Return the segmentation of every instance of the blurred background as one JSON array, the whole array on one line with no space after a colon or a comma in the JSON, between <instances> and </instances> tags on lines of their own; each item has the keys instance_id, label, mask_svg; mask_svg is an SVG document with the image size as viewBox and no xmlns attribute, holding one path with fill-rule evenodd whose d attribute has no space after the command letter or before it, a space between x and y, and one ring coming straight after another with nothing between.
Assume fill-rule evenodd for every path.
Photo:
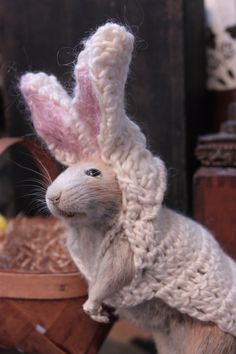
<instances>
[{"instance_id":1,"label":"blurred background","mask_svg":"<svg viewBox=\"0 0 236 354\"><path fill-rule=\"evenodd\" d=\"M81 46L81 41L100 25L109 20L124 24L132 31L136 38L135 50L126 92L127 109L131 117L135 117L147 136L149 145L153 152L160 155L166 162L169 173L169 189L167 199L167 204L184 212L191 210L191 178L196 165L193 152L198 134L207 131L208 122L204 114L205 76L204 25L204 12L202 0L154 0L132 0L126 1L102 0L43 0L39 1L25 0L0 0L0 110L0 134L18 136L32 134L24 104L17 88L19 76L27 71L43 71L57 75L61 82L70 90L73 86L71 79L74 61ZM20 182L29 177L29 171L10 165L6 160L1 168L0 181L1 190L0 201L0 212L12 215L22 212L30 214L37 214L37 209L29 207L33 197L27 197L25 186ZM10 157L22 165L29 166L28 158L17 147Z\"/></svg>"}]
</instances>

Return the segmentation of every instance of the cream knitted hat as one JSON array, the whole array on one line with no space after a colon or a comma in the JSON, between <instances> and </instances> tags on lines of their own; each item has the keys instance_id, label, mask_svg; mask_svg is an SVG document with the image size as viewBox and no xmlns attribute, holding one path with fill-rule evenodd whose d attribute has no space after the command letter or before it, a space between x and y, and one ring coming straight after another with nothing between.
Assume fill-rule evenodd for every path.
<instances>
[{"instance_id":1,"label":"cream knitted hat","mask_svg":"<svg viewBox=\"0 0 236 354\"><path fill-rule=\"evenodd\" d=\"M134 254L136 274L130 285L125 287L115 296L106 302L117 307L130 307L155 297L161 298L169 305L199 320L215 322L222 330L236 335L236 267L234 261L224 253L209 232L195 222L163 207L162 203L166 186L166 172L164 164L158 157L154 157L146 147L146 140L139 127L126 116L124 105L124 91L133 45L134 38L124 27L111 23L107 23L96 31L84 44L84 49L79 55L75 70L76 83L73 98L66 93L55 77L41 73L24 75L21 80L21 89L31 111L35 129L39 135L47 144L53 155L63 164L70 165L84 157L99 153L102 159L114 169L122 192L123 206L118 222L105 237L104 251L112 238L121 233L128 239Z\"/></svg>"}]
</instances>

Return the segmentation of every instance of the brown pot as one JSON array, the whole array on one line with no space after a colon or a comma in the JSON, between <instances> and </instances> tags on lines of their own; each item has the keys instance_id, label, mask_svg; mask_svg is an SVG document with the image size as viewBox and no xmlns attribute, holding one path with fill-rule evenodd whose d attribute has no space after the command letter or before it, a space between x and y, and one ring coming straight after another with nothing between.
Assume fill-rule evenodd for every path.
<instances>
[{"instance_id":1,"label":"brown pot","mask_svg":"<svg viewBox=\"0 0 236 354\"><path fill-rule=\"evenodd\" d=\"M0 347L10 349L15 349L26 353L57 354L69 353L74 354L84 353L89 354L97 353L111 326L99 324L93 321L83 312L82 305L86 300L86 288L84 282L77 273L61 274L43 274L21 273L6 271L0 271Z\"/></svg>"},{"instance_id":2,"label":"brown pot","mask_svg":"<svg viewBox=\"0 0 236 354\"><path fill-rule=\"evenodd\" d=\"M71 273L43 273L21 272L10 270L0 270L0 348L15 349L21 352L29 353L54 354L64 353L75 354L92 354L97 352L104 340L110 328L110 325L103 325L91 320L83 311L82 306L87 297L87 288L85 282L77 272Z\"/></svg>"},{"instance_id":3,"label":"brown pot","mask_svg":"<svg viewBox=\"0 0 236 354\"><path fill-rule=\"evenodd\" d=\"M44 354L60 354L64 353L71 354L96 354L110 329L110 325L103 325L91 320L83 311L82 306L87 298L87 286L78 272L58 273L60 272L50 273L44 270L42 272L20 271L16 268L22 269L19 263L14 269L0 269L0 348L15 349L21 352L33 354L39 353ZM57 221L38 217L30 218L18 218L9 221L11 232L5 236L9 244L0 252L3 256L11 250L12 244L16 246L12 252L13 259L16 260L17 255L21 253L22 241L26 234L26 246L33 239L40 238L43 233L41 227L45 229L50 237L57 240L54 227ZM62 250L63 260L66 254ZM37 233L37 228L42 231ZM47 243L48 238L44 238Z\"/></svg>"}]
</instances>

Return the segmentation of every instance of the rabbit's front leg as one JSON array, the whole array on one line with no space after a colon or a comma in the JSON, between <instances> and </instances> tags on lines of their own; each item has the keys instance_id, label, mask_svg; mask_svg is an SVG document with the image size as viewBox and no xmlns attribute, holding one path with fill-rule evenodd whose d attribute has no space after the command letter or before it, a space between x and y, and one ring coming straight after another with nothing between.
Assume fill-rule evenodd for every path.
<instances>
[{"instance_id":1,"label":"rabbit's front leg","mask_svg":"<svg viewBox=\"0 0 236 354\"><path fill-rule=\"evenodd\" d=\"M89 284L89 295L88 299L83 306L84 311L93 319L99 322L110 322L111 314L104 308L103 303L110 297L120 290L126 285L130 283L134 275L133 253L127 240L121 239L113 242L100 261L97 271L95 280Z\"/></svg>"}]
</instances>

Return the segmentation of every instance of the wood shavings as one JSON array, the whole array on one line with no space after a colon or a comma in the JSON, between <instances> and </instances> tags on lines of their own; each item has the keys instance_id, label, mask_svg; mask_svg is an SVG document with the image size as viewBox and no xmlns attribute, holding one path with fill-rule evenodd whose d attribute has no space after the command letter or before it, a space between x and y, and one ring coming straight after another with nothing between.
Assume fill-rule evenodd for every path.
<instances>
[{"instance_id":1,"label":"wood shavings","mask_svg":"<svg viewBox=\"0 0 236 354\"><path fill-rule=\"evenodd\" d=\"M0 240L0 268L20 271L43 272L47 273L64 272L75 272L77 270L70 257L65 245L65 241L64 228L60 221L53 218L33 217L35 218L19 217L9 220L7 228Z\"/></svg>"}]
</instances>

